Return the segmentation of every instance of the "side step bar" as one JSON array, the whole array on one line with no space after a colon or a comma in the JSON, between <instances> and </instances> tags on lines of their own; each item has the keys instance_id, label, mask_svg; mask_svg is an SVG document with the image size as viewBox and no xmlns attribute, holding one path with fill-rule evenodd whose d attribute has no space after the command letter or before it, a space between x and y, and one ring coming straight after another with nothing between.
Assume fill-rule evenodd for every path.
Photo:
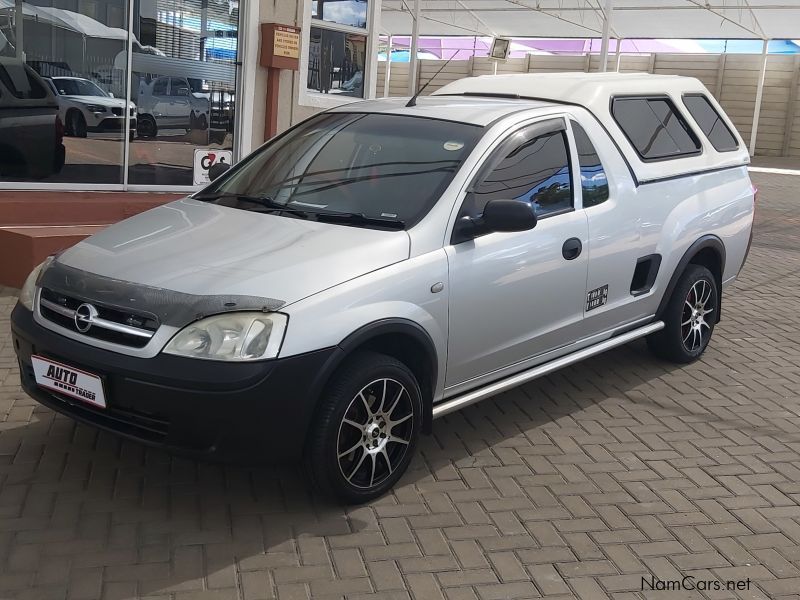
<instances>
[{"instance_id":1,"label":"side step bar","mask_svg":"<svg viewBox=\"0 0 800 600\"><path fill-rule=\"evenodd\" d=\"M568 366L663 329L664 325L663 321L658 321L605 340L599 343L492 383L488 385L452 398L434 405L432 413L434 419L456 411L494 395L551 373L564 367Z\"/></svg>"}]
</instances>

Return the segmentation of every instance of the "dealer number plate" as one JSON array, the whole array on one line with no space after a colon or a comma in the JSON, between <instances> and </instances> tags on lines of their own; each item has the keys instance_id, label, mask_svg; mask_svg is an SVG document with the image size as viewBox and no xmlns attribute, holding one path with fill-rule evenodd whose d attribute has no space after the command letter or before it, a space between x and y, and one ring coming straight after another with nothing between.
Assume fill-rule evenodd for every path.
<instances>
[{"instance_id":1,"label":"dealer number plate","mask_svg":"<svg viewBox=\"0 0 800 600\"><path fill-rule=\"evenodd\" d=\"M102 408L106 408L104 392L101 377L70 366L37 356L31 356L36 381L39 386L58 392L64 395Z\"/></svg>"}]
</instances>

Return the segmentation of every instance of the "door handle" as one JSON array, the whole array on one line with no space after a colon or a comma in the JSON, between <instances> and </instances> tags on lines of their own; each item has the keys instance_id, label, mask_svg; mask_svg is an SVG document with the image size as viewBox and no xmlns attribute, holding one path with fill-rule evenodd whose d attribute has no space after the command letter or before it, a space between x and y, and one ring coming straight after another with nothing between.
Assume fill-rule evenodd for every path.
<instances>
[{"instance_id":1,"label":"door handle","mask_svg":"<svg viewBox=\"0 0 800 600\"><path fill-rule=\"evenodd\" d=\"M567 260L572 260L576 258L581 254L582 250L582 244L579 238L570 238L563 243L562 250L562 256Z\"/></svg>"}]
</instances>

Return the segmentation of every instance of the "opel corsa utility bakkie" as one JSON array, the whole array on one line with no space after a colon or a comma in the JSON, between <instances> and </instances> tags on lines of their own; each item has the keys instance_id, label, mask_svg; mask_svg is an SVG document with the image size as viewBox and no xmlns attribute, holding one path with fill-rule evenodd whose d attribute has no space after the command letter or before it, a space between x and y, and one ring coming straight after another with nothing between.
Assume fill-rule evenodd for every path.
<instances>
[{"instance_id":1,"label":"opel corsa utility bakkie","mask_svg":"<svg viewBox=\"0 0 800 600\"><path fill-rule=\"evenodd\" d=\"M362 502L386 492L406 470L421 433L431 431L432 419L642 336L656 355L683 364L701 357L720 318L722 291L739 275L750 246L755 192L747 173L748 151L729 119L699 80L674 76L581 74L479 76L454 82L427 97L356 102L313 116L261 147L196 194L115 224L40 265L27 279L11 320L24 390L42 404L82 422L173 451L237 461L302 461L315 485L347 502Z\"/></svg>"}]
</instances>

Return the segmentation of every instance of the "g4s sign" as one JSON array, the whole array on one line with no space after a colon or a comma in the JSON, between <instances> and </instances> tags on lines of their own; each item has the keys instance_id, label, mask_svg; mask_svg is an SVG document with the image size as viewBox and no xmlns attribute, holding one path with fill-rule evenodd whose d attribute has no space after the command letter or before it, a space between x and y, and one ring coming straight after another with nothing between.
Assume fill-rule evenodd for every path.
<instances>
[{"instance_id":1,"label":"g4s sign","mask_svg":"<svg viewBox=\"0 0 800 600\"><path fill-rule=\"evenodd\" d=\"M195 149L194 156L193 183L197 186L202 186L210 183L208 172L212 165L219 163L225 163L232 164L232 152L229 150L203 149Z\"/></svg>"}]
</instances>

